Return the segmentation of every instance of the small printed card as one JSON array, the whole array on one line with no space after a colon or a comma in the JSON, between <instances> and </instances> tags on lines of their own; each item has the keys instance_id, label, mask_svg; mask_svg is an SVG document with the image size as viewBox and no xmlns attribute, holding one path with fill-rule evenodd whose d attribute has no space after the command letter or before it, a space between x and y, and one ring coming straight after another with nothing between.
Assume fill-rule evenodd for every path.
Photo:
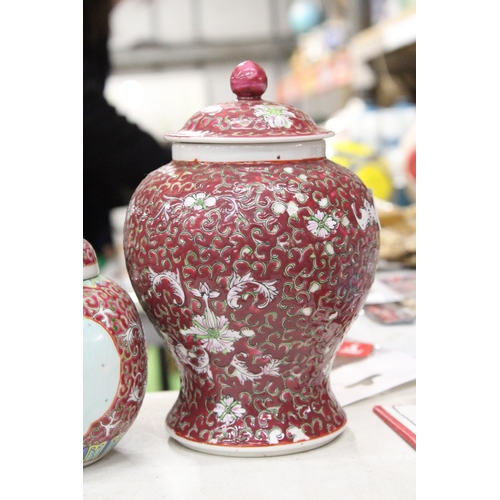
<instances>
[{"instance_id":1,"label":"small printed card","mask_svg":"<svg viewBox=\"0 0 500 500\"><path fill-rule=\"evenodd\" d=\"M344 341L339 349L337 353L337 357L366 358L373 350L373 344L364 343L349 341Z\"/></svg>"},{"instance_id":2,"label":"small printed card","mask_svg":"<svg viewBox=\"0 0 500 500\"><path fill-rule=\"evenodd\" d=\"M415 296L416 290L416 272L415 271L409 272L394 273L379 277L380 281L402 295L406 298L410 297Z\"/></svg>"},{"instance_id":3,"label":"small printed card","mask_svg":"<svg viewBox=\"0 0 500 500\"><path fill-rule=\"evenodd\" d=\"M377 405L372 409L379 417L397 433L414 448L416 449L416 405L403 405L399 406L383 405Z\"/></svg>"},{"instance_id":4,"label":"small printed card","mask_svg":"<svg viewBox=\"0 0 500 500\"><path fill-rule=\"evenodd\" d=\"M383 282L380 278L376 277L369 292L368 296L366 300L365 304L378 304L395 302L399 302L404 299L404 295L387 284Z\"/></svg>"},{"instance_id":5,"label":"small printed card","mask_svg":"<svg viewBox=\"0 0 500 500\"><path fill-rule=\"evenodd\" d=\"M364 310L368 317L377 322L386 325L405 324L412 323L416 320L416 315L415 311L400 304L394 303L388 303L384 304L373 304L365 305Z\"/></svg>"}]
</instances>

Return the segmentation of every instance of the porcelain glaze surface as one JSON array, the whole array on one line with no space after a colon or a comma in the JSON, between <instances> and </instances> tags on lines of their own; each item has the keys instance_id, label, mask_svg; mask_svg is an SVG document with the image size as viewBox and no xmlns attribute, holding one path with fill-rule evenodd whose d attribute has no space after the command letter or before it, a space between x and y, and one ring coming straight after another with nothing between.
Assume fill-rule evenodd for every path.
<instances>
[{"instance_id":1,"label":"porcelain glaze surface","mask_svg":"<svg viewBox=\"0 0 500 500\"><path fill-rule=\"evenodd\" d=\"M147 378L147 355L145 338L138 311L127 293L116 282L100 275L95 252L89 243L84 240L83 322L83 465L85 466L95 462L110 452L131 426L138 414L145 394ZM94 275L86 279L90 269L94 269Z\"/></svg>"},{"instance_id":2,"label":"porcelain glaze surface","mask_svg":"<svg viewBox=\"0 0 500 500\"><path fill-rule=\"evenodd\" d=\"M174 133L164 134L167 140L182 142L219 143L246 143L289 142L301 140L317 140L332 136L334 132L318 127L310 117L295 107L260 99L267 86L267 78L262 68L249 60L237 66L231 76L231 88L238 98L233 101L211 105L195 113L186 123L182 129Z\"/></svg>"},{"instance_id":3,"label":"porcelain glaze surface","mask_svg":"<svg viewBox=\"0 0 500 500\"><path fill-rule=\"evenodd\" d=\"M222 161L226 162L257 161L294 160L316 158L325 158L325 140L319 141L296 142L253 144L223 144L219 143L215 144L207 143L200 144L186 143L177 143L172 145L172 156L174 160L197 162L217 162Z\"/></svg>"},{"instance_id":4,"label":"porcelain glaze surface","mask_svg":"<svg viewBox=\"0 0 500 500\"><path fill-rule=\"evenodd\" d=\"M148 175L134 193L128 208L125 226L124 248L128 272L139 301L176 361L182 381L178 400L165 419L170 434L182 444L207 453L241 456L268 456L293 453L320 446L334 439L345 427L346 417L330 388L329 375L336 351L363 305L374 279L379 253L379 225L371 193L353 172L322 157L287 160L173 161Z\"/></svg>"}]
</instances>

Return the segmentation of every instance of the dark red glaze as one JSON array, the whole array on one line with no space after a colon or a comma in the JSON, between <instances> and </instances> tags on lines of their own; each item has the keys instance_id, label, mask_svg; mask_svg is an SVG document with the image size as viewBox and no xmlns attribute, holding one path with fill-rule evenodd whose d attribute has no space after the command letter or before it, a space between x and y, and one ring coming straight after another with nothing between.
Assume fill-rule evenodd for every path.
<instances>
[{"instance_id":1,"label":"dark red glaze","mask_svg":"<svg viewBox=\"0 0 500 500\"><path fill-rule=\"evenodd\" d=\"M181 437L201 443L237 446L271 446L324 437L342 428L347 420L329 386L329 376L336 350L362 307L374 279L379 251L379 227L371 194L354 173L326 159L295 161L219 163L174 161L148 175L135 192L129 206L125 227L125 257L131 282L143 308L175 358L181 377L181 390L177 401L167 417L167 425Z\"/></svg>"},{"instance_id":2,"label":"dark red glaze","mask_svg":"<svg viewBox=\"0 0 500 500\"><path fill-rule=\"evenodd\" d=\"M262 67L253 61L244 61L237 66L233 71L230 78L230 84L232 92L236 95L238 99L260 99L266 90L268 82L266 73Z\"/></svg>"},{"instance_id":3,"label":"dark red glaze","mask_svg":"<svg viewBox=\"0 0 500 500\"><path fill-rule=\"evenodd\" d=\"M98 263L98 261L95 250L92 246L87 240L83 239L83 267L94 265Z\"/></svg>"}]
</instances>

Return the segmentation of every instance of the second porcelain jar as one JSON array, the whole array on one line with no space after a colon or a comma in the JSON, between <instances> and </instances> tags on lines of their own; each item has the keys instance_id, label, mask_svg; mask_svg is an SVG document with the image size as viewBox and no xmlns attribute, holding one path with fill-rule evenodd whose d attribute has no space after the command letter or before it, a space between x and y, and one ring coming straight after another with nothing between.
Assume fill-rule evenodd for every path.
<instances>
[{"instance_id":1,"label":"second porcelain jar","mask_svg":"<svg viewBox=\"0 0 500 500\"><path fill-rule=\"evenodd\" d=\"M147 349L146 340L139 313L130 296L118 283L102 275L100 271L96 253L91 244L84 239L83 244L83 467L92 464L104 457L116 446L133 424L142 406L147 387Z\"/></svg>"},{"instance_id":2,"label":"second porcelain jar","mask_svg":"<svg viewBox=\"0 0 500 500\"><path fill-rule=\"evenodd\" d=\"M175 440L193 449L218 455L261 456L289 454L318 447L334 439L345 428L346 416L330 388L329 377L335 353L363 305L375 276L379 250L379 225L371 193L353 172L325 159L325 139L334 133L320 128L300 110L260 99L267 87L267 78L261 66L248 60L235 68L229 81L237 100L208 107L194 114L179 132L165 135L172 143L173 161L148 175L136 190L129 205L125 225L124 248L128 273L141 305L176 361L182 381L178 399L166 418L167 430Z\"/></svg>"}]
</instances>

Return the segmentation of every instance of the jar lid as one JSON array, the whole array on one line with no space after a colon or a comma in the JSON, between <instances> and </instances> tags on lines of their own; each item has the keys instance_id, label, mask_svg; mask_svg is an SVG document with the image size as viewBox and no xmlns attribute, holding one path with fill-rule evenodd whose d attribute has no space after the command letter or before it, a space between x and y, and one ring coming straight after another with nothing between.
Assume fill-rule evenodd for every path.
<instances>
[{"instance_id":1,"label":"jar lid","mask_svg":"<svg viewBox=\"0 0 500 500\"><path fill-rule=\"evenodd\" d=\"M318 127L308 115L292 106L272 102L260 99L267 88L267 75L261 66L252 61L243 61L233 71L230 78L231 89L237 98L233 101L208 106L197 112L191 117L179 131L165 134L164 138L171 142L208 143L255 143L309 141L327 138L333 136L334 132Z\"/></svg>"},{"instance_id":2,"label":"jar lid","mask_svg":"<svg viewBox=\"0 0 500 500\"><path fill-rule=\"evenodd\" d=\"M87 240L83 239L83 280L90 279L96 277L99 273L99 268L97 256L95 251L91 244Z\"/></svg>"}]
</instances>

